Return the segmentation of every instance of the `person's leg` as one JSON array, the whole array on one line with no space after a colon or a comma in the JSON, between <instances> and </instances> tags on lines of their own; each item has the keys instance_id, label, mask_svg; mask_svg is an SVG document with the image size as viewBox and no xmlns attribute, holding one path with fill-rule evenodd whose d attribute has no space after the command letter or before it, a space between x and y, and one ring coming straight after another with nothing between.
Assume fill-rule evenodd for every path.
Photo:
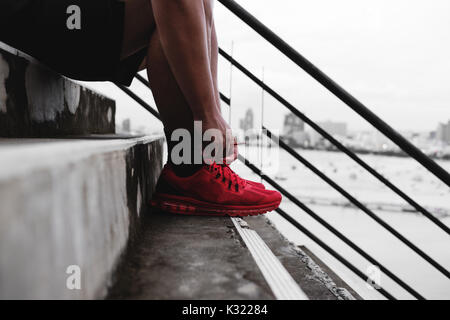
<instances>
[{"instance_id":1,"label":"person's leg","mask_svg":"<svg viewBox=\"0 0 450 320\"><path fill-rule=\"evenodd\" d=\"M171 136L173 131L177 129L187 129L193 137L194 120L191 108L184 96L173 73L162 47L160 36L153 19L145 19L145 16L149 14L154 15L150 0L126 0L125 25L122 54L123 59L147 46L148 53L141 66L147 69L149 81L156 104L164 125L166 137L168 142L169 156L175 143L171 142ZM202 165L174 165L170 156L169 160L178 175L187 176L197 171ZM191 149L191 156L195 150ZM194 160L192 155L190 162Z\"/></svg>"},{"instance_id":2,"label":"person's leg","mask_svg":"<svg viewBox=\"0 0 450 320\"><path fill-rule=\"evenodd\" d=\"M171 70L169 63L164 53L161 43L159 33L155 32L152 37L148 48L147 63L147 67L148 77L153 95L159 112L164 125L168 142L170 142L170 137L173 131L180 128L186 129L192 133L194 120L192 112L178 84L174 75Z\"/></svg>"},{"instance_id":3,"label":"person's leg","mask_svg":"<svg viewBox=\"0 0 450 320\"><path fill-rule=\"evenodd\" d=\"M126 0L126 10L124 40L122 54L124 58L145 47L145 38L148 44L150 38L152 38L150 46L160 45L162 49L162 54L166 60L172 74L192 114L192 118L185 118L184 128L190 129L192 125L186 121L192 119L202 121L203 131L210 129L217 129L223 134L217 142L222 144L229 143L228 149L232 151L232 143L231 132L218 109L214 82L211 69L211 33L213 21L212 0L195 1L189 0L166 1L156 0L132 0ZM178 114L178 106L161 103L164 113L172 116L163 118L165 127L170 129L181 123L173 121L173 115ZM158 93L156 88L152 88L154 94L164 98L167 92ZM159 41L153 41L153 35L147 38L153 32L158 34ZM147 55L147 63L151 63L152 57ZM159 82L158 78L154 77L151 82ZM149 54L154 54L153 49L149 47ZM159 53L154 60L162 59ZM145 19L145 15L149 15L149 19Z\"/></svg>"},{"instance_id":4,"label":"person's leg","mask_svg":"<svg viewBox=\"0 0 450 320\"><path fill-rule=\"evenodd\" d=\"M166 131L169 144L170 142L170 136L172 131L178 128L184 128L192 132L193 128L192 126L194 119L190 108L171 70L161 44L159 33L155 32L150 43L147 57L148 75L157 105L162 117L163 121L166 125ZM219 89L218 88L218 43L212 13L212 0L205 0L205 14L206 20L209 66L213 82L215 105L218 113L221 113ZM187 170L188 173L196 170L196 167ZM175 113L179 117L172 117ZM237 157L237 148L234 157ZM186 172L186 167L181 169Z\"/></svg>"},{"instance_id":5,"label":"person's leg","mask_svg":"<svg viewBox=\"0 0 450 320\"><path fill-rule=\"evenodd\" d=\"M164 122L168 124L167 129L172 130L179 128L192 128L193 118L191 109L188 104L172 71L162 46L160 37L157 31L152 37L149 47L146 63L148 73L148 77L152 86L152 90L157 97L155 97L160 106L159 108ZM209 69L211 73L215 106L220 114L220 100L217 77L218 69L218 49L217 38L214 26L214 21L212 15L212 0L204 0L204 7L206 23L207 49ZM181 109L181 113L184 117L179 116L178 109ZM176 107L178 110L171 110Z\"/></svg>"},{"instance_id":6,"label":"person's leg","mask_svg":"<svg viewBox=\"0 0 450 320\"><path fill-rule=\"evenodd\" d=\"M122 60L147 47L148 53L141 65L140 70L146 69L155 101L163 122L170 152L172 145L170 140L172 132L176 129L183 128L192 132L193 124L193 118L191 110L179 87L170 67L166 57L162 49L159 35L156 28L153 10L150 0L125 0L125 13L123 43L121 55ZM182 165L182 168L177 167L178 173L184 174L194 168L188 168Z\"/></svg>"},{"instance_id":7,"label":"person's leg","mask_svg":"<svg viewBox=\"0 0 450 320\"><path fill-rule=\"evenodd\" d=\"M219 112L221 112L221 103L219 90L218 83L218 45L217 36L215 28L214 21L213 23L211 33L211 47L210 45L211 51L211 70L213 79L214 87L216 102L217 107Z\"/></svg>"},{"instance_id":8,"label":"person's leg","mask_svg":"<svg viewBox=\"0 0 450 320\"><path fill-rule=\"evenodd\" d=\"M164 53L167 58L179 85L190 106L195 118L200 120L213 114L214 116L215 107L214 91L210 65L207 31L208 26L203 0L183 0L171 1L151 0L158 32Z\"/></svg>"},{"instance_id":9,"label":"person's leg","mask_svg":"<svg viewBox=\"0 0 450 320\"><path fill-rule=\"evenodd\" d=\"M207 31L212 29L213 16L211 0L183 0L171 1L151 0L155 19L162 48L177 82L192 112L194 120L202 121L203 130L212 129L220 130L222 134L218 143L224 146L229 143L228 149L232 151L232 142L231 131L217 108L213 78L211 73L210 42Z\"/></svg>"},{"instance_id":10,"label":"person's leg","mask_svg":"<svg viewBox=\"0 0 450 320\"><path fill-rule=\"evenodd\" d=\"M200 152L203 150L195 150L192 139L189 148L191 156L189 158L190 163L186 164L177 164L172 157L172 151L177 142L171 141L172 133L178 129L185 129L189 132L191 137L193 137L194 129L194 120L192 112L172 72L162 47L159 34L155 32L151 40L148 51L147 60L147 67L148 77L154 98L159 112L164 125L164 129L168 146L168 161L178 176L189 176L201 169L202 163L194 164L194 152Z\"/></svg>"},{"instance_id":11,"label":"person's leg","mask_svg":"<svg viewBox=\"0 0 450 320\"><path fill-rule=\"evenodd\" d=\"M210 0L203 0L205 13L205 17L207 22L207 27L206 31L208 52L209 66L211 73L212 82L213 86L216 105L219 109L220 112L220 96L218 96L218 89L217 74L218 70L217 66L218 62L218 47L217 40L214 23L213 13L214 5L214 1Z\"/></svg>"},{"instance_id":12,"label":"person's leg","mask_svg":"<svg viewBox=\"0 0 450 320\"><path fill-rule=\"evenodd\" d=\"M213 19L212 26L210 36L210 53L211 71L213 79L214 89L215 92L216 106L219 113L222 113L221 106L221 101L219 88L218 83L218 69L219 49L217 35L214 21ZM237 142L233 137L233 142L234 144L233 149L233 153L229 155L226 159L226 163L229 163L237 159L238 155L238 147ZM227 124L228 129L230 124Z\"/></svg>"},{"instance_id":13,"label":"person's leg","mask_svg":"<svg viewBox=\"0 0 450 320\"><path fill-rule=\"evenodd\" d=\"M155 21L152 8L149 0L122 0L125 4L125 10L124 25L121 58L124 59L145 48L148 47L152 34L156 31Z\"/></svg>"},{"instance_id":14,"label":"person's leg","mask_svg":"<svg viewBox=\"0 0 450 320\"><path fill-rule=\"evenodd\" d=\"M173 130L180 128L188 129L192 133L193 122L196 117L192 105L192 100L203 98L211 102L204 105L208 112L220 115L220 109L218 105L217 84L214 79L217 75L217 59L215 55L212 35L213 26L204 19L209 11L203 7L203 14L198 13L197 17L200 21L192 21L192 25L173 26L177 28L184 28L183 32L189 41L178 39L182 34L174 35L175 39L163 39L172 36L171 31L161 32L158 18L156 18L156 29L148 42L147 66L149 80L155 100L166 130L166 135L170 142L170 135ZM219 166L213 163L201 165L194 175L179 175L171 166L165 167L159 179L156 191L152 199L152 206L169 212L187 214L226 215L240 216L260 214L275 209L281 201L281 196L276 192L255 188L226 167ZM189 8L189 3L193 4L193 8L197 8L199 1L189 0L154 0L150 3L182 3ZM205 27L200 38L190 32L197 31L195 27L196 23ZM206 76L197 70L196 65L202 70L205 56L208 71ZM204 50L200 50L201 57L196 57L193 52L199 50L197 42L205 44ZM127 49L129 54L139 49L139 41ZM202 79L207 82L208 77L210 82L208 91L200 87ZM191 98L187 97L185 90L198 90L198 92L191 94ZM193 51L184 56L185 49ZM177 47L176 41L185 42ZM184 16L179 12L175 12L175 16L179 15ZM182 66L182 62L191 66ZM174 11L181 10L175 6ZM208 25L210 30L208 39ZM182 7L187 11L191 9ZM181 11L188 15L192 14Z\"/></svg>"}]
</instances>

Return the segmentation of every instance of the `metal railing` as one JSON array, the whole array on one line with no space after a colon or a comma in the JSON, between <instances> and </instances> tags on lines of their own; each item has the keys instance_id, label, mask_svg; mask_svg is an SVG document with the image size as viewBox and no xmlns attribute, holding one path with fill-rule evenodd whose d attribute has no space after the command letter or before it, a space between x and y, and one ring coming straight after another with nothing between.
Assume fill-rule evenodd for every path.
<instances>
[{"instance_id":1,"label":"metal railing","mask_svg":"<svg viewBox=\"0 0 450 320\"><path fill-rule=\"evenodd\" d=\"M233 0L217 0L256 32L293 62L321 84L332 93L390 139L405 152L419 162L445 184L450 187L450 174L436 163L428 157L375 114L368 108L320 70L272 31L254 17Z\"/></svg>"},{"instance_id":2,"label":"metal railing","mask_svg":"<svg viewBox=\"0 0 450 320\"><path fill-rule=\"evenodd\" d=\"M226 7L315 79L383 133L408 154L420 163L443 182L450 186L450 181L448 173L425 155L374 114L367 108L319 70L281 39L232 0L218 0ZM219 53L234 66L294 114L338 148L390 189L445 232L450 235L450 229L423 207L406 194L324 130L246 68L220 48ZM450 272L394 229L344 189L324 174L281 139L262 126L263 132L293 157L309 169L353 204L387 230L448 278L450 278ZM264 174L260 169L239 154L239 159L250 169L280 192L295 205L300 208L365 259L371 263L378 266L380 270L411 295L418 299L425 299L423 296L332 226L270 177ZM280 208L275 210L291 224L343 264L365 282L368 278L365 274L303 226L294 218ZM160 120L158 112L128 88L120 86L118 87L153 115ZM396 298L385 289L377 287L377 290L388 299ZM138 74L136 78L150 89L150 82ZM221 100L230 106L231 100L220 92Z\"/></svg>"},{"instance_id":3,"label":"metal railing","mask_svg":"<svg viewBox=\"0 0 450 320\"><path fill-rule=\"evenodd\" d=\"M383 272L395 282L417 299L423 299L425 298L385 267L337 230L320 217L308 207L302 203L291 194L272 179L264 174L246 159L241 156L238 158L245 163L245 165L280 192L288 199L309 215L368 261L373 264L378 266L382 272ZM299 155L292 149L287 146L283 141L273 137L272 133L263 127L265 133L275 141L278 141L281 148L287 151L292 155L296 155L299 161L309 168L320 177L342 194L348 198L351 202L362 210L369 213L374 216L376 216L363 205L330 179L324 175L308 161ZM383 222L386 226L399 236L401 241L405 241L413 250L417 252L432 264L445 273L446 270L422 251L405 239L389 226ZM132 98L148 110L153 110L152 114L158 113L142 100L133 94ZM136 78L150 89L149 81L137 74ZM393 296L385 290L378 291L387 297L392 300ZM348 267L348 261L342 262L342 257L338 258L333 253L328 250L327 251ZM221 93L222 100L227 104L231 102ZM355 267L348 268L360 276L361 271L355 272ZM122 88L126 93L131 91L126 88ZM326 249L321 242L314 241ZM287 213L283 211L284 213L283 217L286 217ZM289 216L291 222L293 218Z\"/></svg>"},{"instance_id":4,"label":"metal railing","mask_svg":"<svg viewBox=\"0 0 450 320\"><path fill-rule=\"evenodd\" d=\"M277 137L277 139L273 139L279 146L312 171L328 184L340 193L352 203L368 215L397 238L428 262L443 274L450 279L450 272L425 253L370 210L324 174ZM318 126L315 122L302 114L301 118L338 148L342 150L363 167L371 173L392 190L407 201L420 212L448 234L450 233L448 227L424 208L417 203L366 163L353 152L348 149ZM267 85L265 84L244 67L220 49L221 55L231 62L247 75L257 84L278 100L283 101L283 105L288 105L290 110L296 115L300 112L294 107ZM273 136L271 132L262 126L263 131L270 139Z\"/></svg>"},{"instance_id":5,"label":"metal railing","mask_svg":"<svg viewBox=\"0 0 450 320\"><path fill-rule=\"evenodd\" d=\"M448 234L450 234L450 229L426 209L415 201L400 189L374 169L353 152L346 147L299 110L268 85L262 81L236 60L229 55L223 50L219 48L219 53L235 67L261 88L295 115L307 124L313 129L337 148L348 156L377 179L403 199L415 209L426 217ZM230 101L222 100L229 105Z\"/></svg>"}]
</instances>

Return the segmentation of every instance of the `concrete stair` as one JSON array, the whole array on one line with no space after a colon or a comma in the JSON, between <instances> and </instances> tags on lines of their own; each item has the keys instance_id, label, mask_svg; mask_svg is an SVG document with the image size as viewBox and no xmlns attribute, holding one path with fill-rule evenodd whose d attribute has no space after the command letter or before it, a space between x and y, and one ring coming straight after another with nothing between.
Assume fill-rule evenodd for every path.
<instances>
[{"instance_id":1,"label":"concrete stair","mask_svg":"<svg viewBox=\"0 0 450 320\"><path fill-rule=\"evenodd\" d=\"M128 244L133 240L139 228L140 217L146 213L151 195L162 166L162 147L163 141L161 137L143 137L130 139L105 140L61 139L4 139L0 140L0 299L90 299L105 297L113 273ZM81 290L69 290L67 284L69 266L77 266L81 272Z\"/></svg>"},{"instance_id":2,"label":"concrete stair","mask_svg":"<svg viewBox=\"0 0 450 320\"><path fill-rule=\"evenodd\" d=\"M148 205L162 166L163 139L159 137L113 138L109 136L104 139L97 137L70 139L0 139L0 299L255 299L277 299L273 289L261 269L261 264L266 264L267 260L257 262L252 255L248 244L229 217L189 217L151 211ZM352 299L359 296L321 262L304 248L295 247L284 239L264 216L244 218L243 228L255 231L309 299ZM72 266L80 267L80 290L67 286Z\"/></svg>"},{"instance_id":3,"label":"concrete stair","mask_svg":"<svg viewBox=\"0 0 450 320\"><path fill-rule=\"evenodd\" d=\"M0 43L0 299L296 299L349 299L360 298L347 285L305 248L298 248L289 243L262 217L239 219L224 217L186 217L151 211L148 205L161 170L164 140L162 136L138 137L115 135L115 102L56 74L29 57Z\"/></svg>"},{"instance_id":4,"label":"concrete stair","mask_svg":"<svg viewBox=\"0 0 450 320\"><path fill-rule=\"evenodd\" d=\"M12 48L0 43L0 299L92 299L105 297L115 269L128 246L132 244L140 227L140 218L148 211L148 204L162 166L163 136L145 137L120 136L115 134L115 102L51 71L32 58Z\"/></svg>"},{"instance_id":5,"label":"concrete stair","mask_svg":"<svg viewBox=\"0 0 450 320\"><path fill-rule=\"evenodd\" d=\"M0 42L0 137L58 137L72 135L99 134L111 134L115 132L115 102L74 82L55 73L27 55Z\"/></svg>"},{"instance_id":6,"label":"concrete stair","mask_svg":"<svg viewBox=\"0 0 450 320\"><path fill-rule=\"evenodd\" d=\"M350 287L305 248L296 247L285 240L264 216L248 217L240 222L246 229L259 234L266 245L260 260L256 261L250 252L253 244L245 241L230 217L190 217L173 215L162 212L153 212L143 217L143 227L140 239L135 247L129 252L118 270L115 282L108 295L108 299L152 299L163 300L181 299L270 300L279 298L261 269L268 264L268 255L272 252L300 289L312 300L348 300L361 298ZM288 284L285 280L281 285L281 290L288 288Z\"/></svg>"}]
</instances>

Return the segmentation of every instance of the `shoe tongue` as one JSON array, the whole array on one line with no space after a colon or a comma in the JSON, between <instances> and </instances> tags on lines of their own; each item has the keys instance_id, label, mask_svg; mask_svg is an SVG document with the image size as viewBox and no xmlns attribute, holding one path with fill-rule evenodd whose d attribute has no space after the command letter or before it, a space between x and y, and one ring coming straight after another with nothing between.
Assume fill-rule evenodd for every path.
<instances>
[{"instance_id":1,"label":"shoe tongue","mask_svg":"<svg viewBox=\"0 0 450 320\"><path fill-rule=\"evenodd\" d=\"M236 178L235 183L236 181L239 185L244 186L248 183L243 179L231 169L229 165L224 163L225 164L217 164L214 160L211 164L205 163L203 166L211 171L215 169L220 170L223 175L226 170L228 173L228 177L226 178L231 179L232 175Z\"/></svg>"}]
</instances>

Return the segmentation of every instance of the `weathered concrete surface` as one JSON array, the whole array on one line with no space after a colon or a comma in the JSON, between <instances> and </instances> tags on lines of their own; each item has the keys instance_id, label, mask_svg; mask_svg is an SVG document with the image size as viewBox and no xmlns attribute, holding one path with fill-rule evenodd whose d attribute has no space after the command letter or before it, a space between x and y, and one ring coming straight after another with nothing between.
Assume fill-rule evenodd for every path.
<instances>
[{"instance_id":1,"label":"weathered concrete surface","mask_svg":"<svg viewBox=\"0 0 450 320\"><path fill-rule=\"evenodd\" d=\"M28 56L15 50L0 42L0 137L58 137L66 135L74 135L96 133L115 133L115 101L85 88L74 82L55 73Z\"/></svg>"},{"instance_id":2,"label":"weathered concrete surface","mask_svg":"<svg viewBox=\"0 0 450 320\"><path fill-rule=\"evenodd\" d=\"M120 269L118 278L109 295L109 299L274 299L273 295L247 249L240 242L240 238L229 217L189 217L160 212L153 212L148 216L144 218L145 223L142 237L138 245L129 255Z\"/></svg>"},{"instance_id":3,"label":"weathered concrete surface","mask_svg":"<svg viewBox=\"0 0 450 320\"><path fill-rule=\"evenodd\" d=\"M12 298L16 299L86 299L101 298L105 295L111 275L128 244L136 238L140 218L148 208L148 203L162 166L162 139L158 137L145 137L136 139L100 140L90 140L10 139L0 140L0 299ZM81 268L81 290L70 290L66 288L67 267L75 264Z\"/></svg>"},{"instance_id":4,"label":"weathered concrete surface","mask_svg":"<svg viewBox=\"0 0 450 320\"><path fill-rule=\"evenodd\" d=\"M285 239L276 229L265 216L259 216L255 217L249 217L245 220L253 230L257 231L261 237L295 280L299 283L302 289L311 300L352 300L361 298L356 292L319 259L315 256L305 247L296 247Z\"/></svg>"},{"instance_id":5,"label":"weathered concrete surface","mask_svg":"<svg viewBox=\"0 0 450 320\"><path fill-rule=\"evenodd\" d=\"M174 215L162 212L153 212L145 218L142 236L136 248L126 256L125 262L119 270L118 278L108 296L109 299L273 299L274 296L229 217L190 217ZM282 238L278 231L268 224L264 217L249 217L245 219L251 228L259 234L308 296L311 300L332 300L353 298L347 289L339 287L319 267L311 268L314 263L306 254L301 256L297 250ZM322 271L321 277L317 277L318 269ZM330 283L325 283L322 279L329 279Z\"/></svg>"}]
</instances>

